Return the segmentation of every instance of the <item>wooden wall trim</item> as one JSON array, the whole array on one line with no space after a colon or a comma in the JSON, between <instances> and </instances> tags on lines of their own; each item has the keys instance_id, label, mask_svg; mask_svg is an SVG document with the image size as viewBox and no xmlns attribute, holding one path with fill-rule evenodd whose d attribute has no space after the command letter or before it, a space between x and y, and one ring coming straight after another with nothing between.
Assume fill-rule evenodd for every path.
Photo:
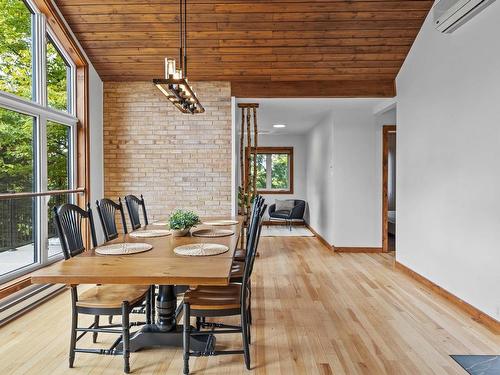
<instances>
[{"instance_id":1,"label":"wooden wall trim","mask_svg":"<svg viewBox=\"0 0 500 375\"><path fill-rule=\"evenodd\" d=\"M382 246L383 252L388 252L388 206L389 208L388 199L388 156L389 152L388 141L388 136L390 132L396 131L396 125L383 125L382 146Z\"/></svg>"},{"instance_id":2,"label":"wooden wall trim","mask_svg":"<svg viewBox=\"0 0 500 375\"><path fill-rule=\"evenodd\" d=\"M280 221L263 220L262 225L269 226L285 226L285 222L280 220ZM307 225L303 222L296 221L291 223L292 226L303 226L307 227Z\"/></svg>"},{"instance_id":3,"label":"wooden wall trim","mask_svg":"<svg viewBox=\"0 0 500 375\"><path fill-rule=\"evenodd\" d=\"M4 284L0 285L0 300L9 296L31 285L31 279L30 275L26 275L19 278L13 280Z\"/></svg>"},{"instance_id":4,"label":"wooden wall trim","mask_svg":"<svg viewBox=\"0 0 500 375\"><path fill-rule=\"evenodd\" d=\"M253 147L250 149L246 146L245 155L245 175L246 181L250 181L250 160L249 156L254 154L255 150L257 154L288 154L289 158L289 189L285 190L273 190L257 189L257 193L262 194L270 195L277 194L294 194L294 147L265 146L267 147Z\"/></svg>"},{"instance_id":5,"label":"wooden wall trim","mask_svg":"<svg viewBox=\"0 0 500 375\"><path fill-rule=\"evenodd\" d=\"M394 97L396 93L393 80L383 81L340 81L283 81L231 82L231 95L237 97L245 97L250 98L254 97L267 98L278 97L282 98L293 97L371 97Z\"/></svg>"},{"instance_id":6,"label":"wooden wall trim","mask_svg":"<svg viewBox=\"0 0 500 375\"><path fill-rule=\"evenodd\" d=\"M77 198L78 204L83 207L90 199L90 138L89 130L90 126L89 121L89 64L85 55L79 46L78 41L73 37L71 32L66 25L65 21L54 4L51 0L33 0L39 11L45 15L47 22L65 51L66 51L76 67L75 77L76 87L76 116L78 119L76 150L77 154L77 187L85 187L85 193Z\"/></svg>"},{"instance_id":7,"label":"wooden wall trim","mask_svg":"<svg viewBox=\"0 0 500 375\"><path fill-rule=\"evenodd\" d=\"M318 238L321 243L330 250L333 250L333 246L330 244L315 230L307 223L304 225L314 234L316 238Z\"/></svg>"},{"instance_id":8,"label":"wooden wall trim","mask_svg":"<svg viewBox=\"0 0 500 375\"><path fill-rule=\"evenodd\" d=\"M482 324L491 331L497 334L500 334L500 322L492 317L466 302L428 279L399 262L395 260L395 268L415 280L424 285L434 292L447 300L469 315L473 320Z\"/></svg>"},{"instance_id":9,"label":"wooden wall trim","mask_svg":"<svg viewBox=\"0 0 500 375\"><path fill-rule=\"evenodd\" d=\"M33 0L38 9L47 17L47 21L58 40L63 46L65 50L69 55L74 63L78 66L87 66L88 64L84 53L82 52L77 43L66 26L64 21L60 15L57 9L51 0Z\"/></svg>"},{"instance_id":10,"label":"wooden wall trim","mask_svg":"<svg viewBox=\"0 0 500 375\"><path fill-rule=\"evenodd\" d=\"M342 253L379 253L383 252L382 248L380 247L338 247L334 246L333 248L335 252Z\"/></svg>"}]
</instances>

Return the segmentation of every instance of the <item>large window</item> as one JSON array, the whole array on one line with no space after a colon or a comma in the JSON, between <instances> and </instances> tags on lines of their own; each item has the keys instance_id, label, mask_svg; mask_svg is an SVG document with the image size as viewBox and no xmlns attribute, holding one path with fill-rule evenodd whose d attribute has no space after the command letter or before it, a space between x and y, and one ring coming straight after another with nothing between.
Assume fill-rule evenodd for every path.
<instances>
[{"instance_id":1,"label":"large window","mask_svg":"<svg viewBox=\"0 0 500 375\"><path fill-rule=\"evenodd\" d=\"M61 258L61 250L53 224L53 207L62 203L75 201L75 149L75 143L77 119L74 115L75 90L74 85L75 67L57 42L44 17L29 0L0 0L0 222L0 283L16 277L48 263Z\"/></svg>"},{"instance_id":2,"label":"large window","mask_svg":"<svg viewBox=\"0 0 500 375\"><path fill-rule=\"evenodd\" d=\"M256 149L252 149L249 153L249 157L246 164L246 173L248 177L247 181L253 182L254 168L253 160L254 156L254 151L256 151L256 188L258 193L277 194L289 194L293 193L293 147L261 147Z\"/></svg>"}]
</instances>

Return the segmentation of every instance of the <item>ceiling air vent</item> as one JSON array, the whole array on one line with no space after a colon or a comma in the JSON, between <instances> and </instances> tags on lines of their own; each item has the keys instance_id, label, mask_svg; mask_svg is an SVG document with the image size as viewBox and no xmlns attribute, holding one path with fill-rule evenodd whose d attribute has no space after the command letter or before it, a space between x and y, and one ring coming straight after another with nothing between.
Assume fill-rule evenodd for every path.
<instances>
[{"instance_id":1,"label":"ceiling air vent","mask_svg":"<svg viewBox=\"0 0 500 375\"><path fill-rule=\"evenodd\" d=\"M434 5L433 10L434 24L436 29L444 33L451 33L471 19L489 5L496 0L440 0Z\"/></svg>"}]
</instances>

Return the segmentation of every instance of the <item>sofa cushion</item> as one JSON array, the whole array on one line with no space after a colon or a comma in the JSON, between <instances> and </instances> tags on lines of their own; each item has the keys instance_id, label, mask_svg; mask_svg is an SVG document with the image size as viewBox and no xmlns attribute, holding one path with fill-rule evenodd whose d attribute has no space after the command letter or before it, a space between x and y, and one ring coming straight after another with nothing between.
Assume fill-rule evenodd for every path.
<instances>
[{"instance_id":1,"label":"sofa cushion","mask_svg":"<svg viewBox=\"0 0 500 375\"><path fill-rule=\"evenodd\" d=\"M271 213L270 214L269 216L273 218L289 219L290 215L290 211L289 211L283 210L285 211L275 211Z\"/></svg>"},{"instance_id":2,"label":"sofa cushion","mask_svg":"<svg viewBox=\"0 0 500 375\"><path fill-rule=\"evenodd\" d=\"M291 212L295 205L295 204L294 200L277 200L275 201L276 207L276 211L284 211Z\"/></svg>"}]
</instances>

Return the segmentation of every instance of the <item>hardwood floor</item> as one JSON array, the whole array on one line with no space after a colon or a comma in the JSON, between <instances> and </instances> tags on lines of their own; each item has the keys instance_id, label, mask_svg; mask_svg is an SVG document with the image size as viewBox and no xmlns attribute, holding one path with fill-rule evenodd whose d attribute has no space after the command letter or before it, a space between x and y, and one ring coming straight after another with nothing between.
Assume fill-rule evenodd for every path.
<instances>
[{"instance_id":1,"label":"hardwood floor","mask_svg":"<svg viewBox=\"0 0 500 375\"><path fill-rule=\"evenodd\" d=\"M256 261L253 291L254 324L252 328L252 365L256 374L409 374L466 374L451 358L448 354L500 354L500 336L489 331L448 302L393 268L394 258L387 254L335 254L323 246L317 238L297 237L262 237L259 256ZM70 293L63 293L31 312L0 329L0 374L122 374L122 357L77 354L74 369L67 369L70 316ZM182 355L179 349L153 349L131 354L131 367L134 374L180 374L182 370ZM217 374L246 374L242 356L222 356L191 360L192 373ZM241 336L217 340L221 346L241 346ZM102 335L98 341L109 343L113 338Z\"/></svg>"}]
</instances>

